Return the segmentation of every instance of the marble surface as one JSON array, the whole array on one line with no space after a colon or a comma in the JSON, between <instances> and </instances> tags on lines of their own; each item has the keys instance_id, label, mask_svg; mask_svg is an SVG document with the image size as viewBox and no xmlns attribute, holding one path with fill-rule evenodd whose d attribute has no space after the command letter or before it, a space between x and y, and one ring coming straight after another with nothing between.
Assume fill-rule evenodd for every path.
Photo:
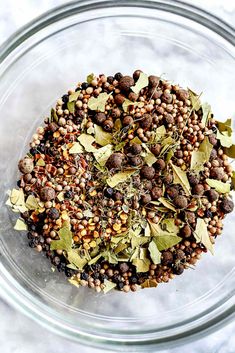
<instances>
[{"instance_id":1,"label":"marble surface","mask_svg":"<svg viewBox=\"0 0 235 353\"><path fill-rule=\"evenodd\" d=\"M0 351L4 353L30 353L33 351L36 353L51 353L78 352L82 353L91 352L98 353L102 351L81 346L57 336L40 326L12 308L5 301L0 299ZM18 28L50 8L68 2L65 0L0 0L0 45L11 34ZM234 353L235 351L235 323L232 323L211 335L204 338L199 341L180 347L170 350L166 348L161 353ZM235 24L235 0L207 0L205 5L203 0L189 0L187 1L204 7L223 18L231 24Z\"/></svg>"}]
</instances>

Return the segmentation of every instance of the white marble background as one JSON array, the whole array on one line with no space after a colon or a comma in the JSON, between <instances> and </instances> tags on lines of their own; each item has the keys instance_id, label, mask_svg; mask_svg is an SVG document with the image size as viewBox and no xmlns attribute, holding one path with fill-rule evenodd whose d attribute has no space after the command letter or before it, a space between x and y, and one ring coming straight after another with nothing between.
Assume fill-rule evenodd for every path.
<instances>
[{"instance_id":1,"label":"white marble background","mask_svg":"<svg viewBox=\"0 0 235 353\"><path fill-rule=\"evenodd\" d=\"M63 353L67 352L71 353L75 352L84 353L101 353L101 351L81 346L57 336L43 328L12 308L4 301L0 297L0 352L5 353L30 353L34 351L34 353ZM0 45L11 34L18 28L42 13L54 7L62 4L68 2L67 0L0 0ZM235 321L227 326L211 335L206 337L198 342L191 343L171 350L166 349L160 353L235 353ZM203 7L221 17L232 25L235 25L235 0L184 0Z\"/></svg>"}]
</instances>

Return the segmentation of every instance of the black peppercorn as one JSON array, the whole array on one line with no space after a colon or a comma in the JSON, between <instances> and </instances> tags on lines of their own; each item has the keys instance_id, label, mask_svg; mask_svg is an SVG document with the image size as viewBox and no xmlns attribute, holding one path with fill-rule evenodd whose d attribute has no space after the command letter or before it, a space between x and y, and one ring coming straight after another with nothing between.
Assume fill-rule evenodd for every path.
<instances>
[{"instance_id":1,"label":"black peppercorn","mask_svg":"<svg viewBox=\"0 0 235 353\"><path fill-rule=\"evenodd\" d=\"M174 267L173 268L173 273L177 275L181 275L184 271L184 266L181 264L178 265Z\"/></svg>"},{"instance_id":2,"label":"black peppercorn","mask_svg":"<svg viewBox=\"0 0 235 353\"><path fill-rule=\"evenodd\" d=\"M120 72L116 73L114 76L115 80L119 81L123 76Z\"/></svg>"},{"instance_id":3,"label":"black peppercorn","mask_svg":"<svg viewBox=\"0 0 235 353\"><path fill-rule=\"evenodd\" d=\"M135 81L137 81L139 77L142 72L141 70L135 70L133 74L133 77Z\"/></svg>"},{"instance_id":4,"label":"black peppercorn","mask_svg":"<svg viewBox=\"0 0 235 353\"><path fill-rule=\"evenodd\" d=\"M54 208L49 209L48 214L48 215L51 219L55 219L55 220L59 218L60 215L58 210L57 209L53 207Z\"/></svg>"},{"instance_id":5,"label":"black peppercorn","mask_svg":"<svg viewBox=\"0 0 235 353\"><path fill-rule=\"evenodd\" d=\"M133 157L129 157L129 159L130 165L135 166L137 166L141 164L142 162L142 158L139 156L131 156Z\"/></svg>"},{"instance_id":6,"label":"black peppercorn","mask_svg":"<svg viewBox=\"0 0 235 353\"><path fill-rule=\"evenodd\" d=\"M148 77L149 81L149 85L150 87L154 87L158 86L160 79L159 77L152 75L151 75Z\"/></svg>"},{"instance_id":7,"label":"black peppercorn","mask_svg":"<svg viewBox=\"0 0 235 353\"><path fill-rule=\"evenodd\" d=\"M111 188L106 188L104 191L104 196L108 198L112 198L114 193L114 190Z\"/></svg>"},{"instance_id":8,"label":"black peppercorn","mask_svg":"<svg viewBox=\"0 0 235 353\"><path fill-rule=\"evenodd\" d=\"M64 197L65 199L69 199L73 198L74 195L72 191L68 190L70 191L66 191L64 194Z\"/></svg>"}]
</instances>

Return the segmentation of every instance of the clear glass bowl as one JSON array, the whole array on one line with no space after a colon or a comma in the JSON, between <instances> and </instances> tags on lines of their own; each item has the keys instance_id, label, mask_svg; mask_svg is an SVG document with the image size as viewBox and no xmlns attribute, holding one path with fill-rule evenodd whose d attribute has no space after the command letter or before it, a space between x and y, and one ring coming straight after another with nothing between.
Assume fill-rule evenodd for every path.
<instances>
[{"instance_id":1,"label":"clear glass bowl","mask_svg":"<svg viewBox=\"0 0 235 353\"><path fill-rule=\"evenodd\" d=\"M205 254L194 270L189 270L168 284L162 284L157 288L127 294L116 292L97 294L87 288L78 289L69 284L64 276L52 270L48 260L28 247L26 236L12 230L16 217L5 206L6 190L14 186L18 176L17 161L27 149L27 144L35 127L41 123L58 97L91 72L113 74L119 70L127 74L139 68L148 73L160 74L204 94L202 99L210 101L217 118L226 118L234 113L235 51L235 31L217 18L199 9L177 1L80 1L65 5L47 13L12 36L0 49L0 105L1 109L0 140L1 175L0 188L0 225L1 229L0 248L1 262L0 266L1 292L11 303L45 326L63 335L83 343L119 351L123 350L124 343L130 351L153 350L194 339L224 324L234 317L235 296L234 213L227 217L223 234L216 242L215 257Z\"/></svg>"}]
</instances>

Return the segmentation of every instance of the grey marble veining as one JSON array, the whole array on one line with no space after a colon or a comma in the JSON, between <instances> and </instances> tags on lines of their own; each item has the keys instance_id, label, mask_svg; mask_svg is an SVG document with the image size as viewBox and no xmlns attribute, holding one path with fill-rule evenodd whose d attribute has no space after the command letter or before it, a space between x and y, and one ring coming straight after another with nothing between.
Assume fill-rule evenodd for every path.
<instances>
[{"instance_id":1,"label":"grey marble veining","mask_svg":"<svg viewBox=\"0 0 235 353\"><path fill-rule=\"evenodd\" d=\"M92 352L97 353L102 351L83 347L59 337L48 331L12 308L4 301L0 299L0 313L1 317L0 324L0 352L7 353L30 353L34 351L36 353L52 353L75 352L79 351L81 353ZM0 44L15 30L36 16L53 7L66 2L65 0L23 0L19 1L15 0L0 0ZM231 324L209 336L191 344L176 348L172 350L165 349L162 353L235 353L235 337L233 333L235 330L235 322ZM207 0L206 5L203 0L194 1L189 2L203 6L220 16L234 25L235 21L235 5L234 1Z\"/></svg>"}]
</instances>

